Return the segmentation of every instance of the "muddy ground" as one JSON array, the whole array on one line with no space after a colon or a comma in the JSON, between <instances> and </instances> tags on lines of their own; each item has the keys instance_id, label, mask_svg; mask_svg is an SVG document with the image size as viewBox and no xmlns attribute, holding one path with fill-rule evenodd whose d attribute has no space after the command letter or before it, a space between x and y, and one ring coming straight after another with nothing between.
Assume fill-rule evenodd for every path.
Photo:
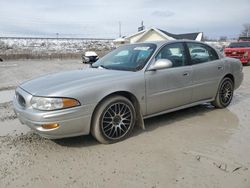
<instances>
[{"instance_id":1,"label":"muddy ground","mask_svg":"<svg viewBox=\"0 0 250 188\"><path fill-rule=\"evenodd\" d=\"M120 187L160 187L201 188L205 187L250 188L250 182L250 97L250 67L244 67L245 78L241 87L235 91L235 95L231 105L225 109L214 109L211 105L206 104L145 120L146 131L136 128L130 138L122 142L110 145L103 145L98 143L90 136L86 136L57 140L50 140L42 138L34 133L24 125L20 124L13 112L11 100L14 87L21 82L41 74L63 70L83 68L80 60L69 60L67 61L18 61L0 62L0 187Z\"/></svg>"}]
</instances>

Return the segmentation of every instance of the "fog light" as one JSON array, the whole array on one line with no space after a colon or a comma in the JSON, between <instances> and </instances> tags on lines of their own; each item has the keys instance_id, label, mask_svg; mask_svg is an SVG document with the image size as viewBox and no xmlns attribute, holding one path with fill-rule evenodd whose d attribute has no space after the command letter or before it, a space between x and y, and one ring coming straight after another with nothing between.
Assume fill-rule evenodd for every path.
<instances>
[{"instance_id":1,"label":"fog light","mask_svg":"<svg viewBox=\"0 0 250 188\"><path fill-rule=\"evenodd\" d=\"M59 127L59 124L45 124L41 126L43 127L41 128L48 129L54 129Z\"/></svg>"}]
</instances>

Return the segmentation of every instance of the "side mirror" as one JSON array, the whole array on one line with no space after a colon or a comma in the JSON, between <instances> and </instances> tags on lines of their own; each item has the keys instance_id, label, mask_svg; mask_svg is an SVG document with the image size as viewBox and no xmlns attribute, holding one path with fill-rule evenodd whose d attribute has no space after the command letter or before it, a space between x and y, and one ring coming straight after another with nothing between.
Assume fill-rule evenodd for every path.
<instances>
[{"instance_id":1,"label":"side mirror","mask_svg":"<svg viewBox=\"0 0 250 188\"><path fill-rule=\"evenodd\" d=\"M99 58L98 56L88 56L90 57L83 56L82 59L83 63L91 63L91 64L97 61Z\"/></svg>"},{"instance_id":2,"label":"side mirror","mask_svg":"<svg viewBox=\"0 0 250 188\"><path fill-rule=\"evenodd\" d=\"M166 59L160 59L156 60L153 64L152 63L148 69L150 71L160 70L163 69L170 68L174 65L173 64L170 60Z\"/></svg>"}]
</instances>

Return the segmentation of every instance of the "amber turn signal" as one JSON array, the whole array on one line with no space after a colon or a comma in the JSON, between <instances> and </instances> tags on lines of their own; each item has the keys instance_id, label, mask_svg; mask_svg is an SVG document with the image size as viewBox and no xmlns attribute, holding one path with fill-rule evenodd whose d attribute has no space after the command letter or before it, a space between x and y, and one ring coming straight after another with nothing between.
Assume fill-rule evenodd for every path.
<instances>
[{"instance_id":1,"label":"amber turn signal","mask_svg":"<svg viewBox=\"0 0 250 188\"><path fill-rule=\"evenodd\" d=\"M59 124L55 124L57 123L53 124L46 124L42 125L42 128L47 129L54 129L59 127Z\"/></svg>"},{"instance_id":2,"label":"amber turn signal","mask_svg":"<svg viewBox=\"0 0 250 188\"><path fill-rule=\"evenodd\" d=\"M63 99L63 108L66 108L78 106L80 105L78 101L74 99L64 98Z\"/></svg>"}]
</instances>

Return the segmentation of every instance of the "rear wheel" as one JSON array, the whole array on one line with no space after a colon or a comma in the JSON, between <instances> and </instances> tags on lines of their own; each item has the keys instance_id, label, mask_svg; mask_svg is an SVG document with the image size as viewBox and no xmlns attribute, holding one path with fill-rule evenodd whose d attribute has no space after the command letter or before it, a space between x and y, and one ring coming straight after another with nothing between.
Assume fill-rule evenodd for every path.
<instances>
[{"instance_id":1,"label":"rear wheel","mask_svg":"<svg viewBox=\"0 0 250 188\"><path fill-rule=\"evenodd\" d=\"M135 109L132 103L126 98L122 96L112 96L103 101L97 108L94 114L92 122L91 131L92 135L101 143L107 144L112 143L114 143L123 140L128 137L131 132L133 128L135 123L136 117Z\"/></svg>"},{"instance_id":2,"label":"rear wheel","mask_svg":"<svg viewBox=\"0 0 250 188\"><path fill-rule=\"evenodd\" d=\"M211 103L216 107L219 108L223 108L227 107L230 103L233 97L234 87L233 81L230 78L226 77L221 81L215 100Z\"/></svg>"}]
</instances>

